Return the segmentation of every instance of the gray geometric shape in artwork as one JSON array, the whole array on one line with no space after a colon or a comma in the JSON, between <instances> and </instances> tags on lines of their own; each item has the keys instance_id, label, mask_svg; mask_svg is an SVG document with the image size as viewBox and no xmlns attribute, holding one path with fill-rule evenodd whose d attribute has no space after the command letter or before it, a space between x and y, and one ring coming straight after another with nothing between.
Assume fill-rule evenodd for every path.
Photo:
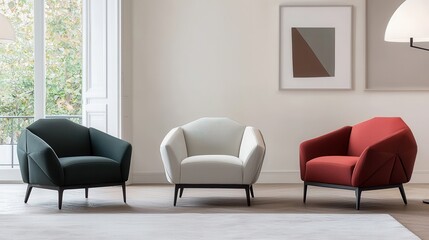
<instances>
[{"instance_id":1,"label":"gray geometric shape in artwork","mask_svg":"<svg viewBox=\"0 0 429 240\"><path fill-rule=\"evenodd\" d=\"M330 76L335 76L335 28L296 28L302 36L313 51Z\"/></svg>"}]
</instances>

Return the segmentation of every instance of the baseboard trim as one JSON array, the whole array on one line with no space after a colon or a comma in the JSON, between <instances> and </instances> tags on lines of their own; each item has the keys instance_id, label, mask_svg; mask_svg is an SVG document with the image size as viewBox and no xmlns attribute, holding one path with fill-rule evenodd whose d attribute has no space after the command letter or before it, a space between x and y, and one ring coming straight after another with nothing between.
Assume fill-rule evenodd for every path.
<instances>
[{"instance_id":1,"label":"baseboard trim","mask_svg":"<svg viewBox=\"0 0 429 240\"><path fill-rule=\"evenodd\" d=\"M284 171L263 171L260 175L257 183L302 183L299 171L293 170L286 170ZM164 184L168 183L164 172L134 172L131 179L126 184ZM0 169L0 183L6 184L7 183L23 183L20 175L19 169ZM410 183L429 183L429 170L415 170Z\"/></svg>"},{"instance_id":2,"label":"baseboard trim","mask_svg":"<svg viewBox=\"0 0 429 240\"><path fill-rule=\"evenodd\" d=\"M168 183L167 179L164 172L135 172L131 175L133 176L132 180L133 184L164 184Z\"/></svg>"},{"instance_id":3,"label":"baseboard trim","mask_svg":"<svg viewBox=\"0 0 429 240\"><path fill-rule=\"evenodd\" d=\"M412 172L414 173L413 174L410 183L429 183L429 170L416 170Z\"/></svg>"},{"instance_id":4,"label":"baseboard trim","mask_svg":"<svg viewBox=\"0 0 429 240\"><path fill-rule=\"evenodd\" d=\"M20 170L19 168L12 168L14 169L6 168L1 168L0 171L0 183L5 183L3 184L10 183L23 183L21 175Z\"/></svg>"},{"instance_id":5,"label":"baseboard trim","mask_svg":"<svg viewBox=\"0 0 429 240\"><path fill-rule=\"evenodd\" d=\"M283 171L263 171L260 175L257 183L302 183L300 176L300 172L297 170L287 170ZM168 183L164 172L133 172L133 184L163 184ZM410 183L429 183L429 170L415 170Z\"/></svg>"},{"instance_id":6,"label":"baseboard trim","mask_svg":"<svg viewBox=\"0 0 429 240\"><path fill-rule=\"evenodd\" d=\"M299 176L299 171L280 171L278 172L261 172L260 177L259 175L258 183L300 183L302 182ZM142 183L147 184L159 184L168 183L164 172L133 172L133 183L136 184Z\"/></svg>"}]
</instances>

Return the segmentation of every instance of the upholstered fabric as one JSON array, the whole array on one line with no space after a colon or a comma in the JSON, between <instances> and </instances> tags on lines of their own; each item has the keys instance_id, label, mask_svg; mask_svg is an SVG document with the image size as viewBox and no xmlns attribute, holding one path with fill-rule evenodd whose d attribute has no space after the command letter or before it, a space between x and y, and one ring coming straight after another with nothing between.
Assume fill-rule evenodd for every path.
<instances>
[{"instance_id":1,"label":"upholstered fabric","mask_svg":"<svg viewBox=\"0 0 429 240\"><path fill-rule=\"evenodd\" d=\"M360 156L367 147L372 145L393 134L397 133L399 130L408 129L407 125L403 121L402 119L397 117L393 118L383 118L379 117L354 125L350 134L349 146L348 151L348 155L353 156Z\"/></svg>"},{"instance_id":2,"label":"upholstered fabric","mask_svg":"<svg viewBox=\"0 0 429 240\"><path fill-rule=\"evenodd\" d=\"M306 172L306 163L311 160L318 157L325 156L332 156L336 155L341 156L346 156L348 151L348 146L350 134L352 127L347 126L334 131L316 138L308 140L300 144L300 167L301 179L304 180Z\"/></svg>"},{"instance_id":3,"label":"upholstered fabric","mask_svg":"<svg viewBox=\"0 0 429 240\"><path fill-rule=\"evenodd\" d=\"M227 118L202 118L183 126L172 129L165 137L162 142L160 148L161 156L165 169L167 179L170 183L179 184L246 184L251 185L257 181L262 166L265 153L265 144L262 135L258 129L251 127L245 127Z\"/></svg>"},{"instance_id":4,"label":"upholstered fabric","mask_svg":"<svg viewBox=\"0 0 429 240\"><path fill-rule=\"evenodd\" d=\"M54 150L58 157L64 157L80 155L91 155L91 149L90 138L89 133L87 128L80 125L76 124L71 121L64 121L64 119L40 119L29 126L27 129L42 139Z\"/></svg>"},{"instance_id":5,"label":"upholstered fabric","mask_svg":"<svg viewBox=\"0 0 429 240\"><path fill-rule=\"evenodd\" d=\"M161 154L161 158L163 162L167 179L171 183L180 183L181 167L181 162L188 156L187 152L187 148L182 128L178 127L173 129L166 135L161 144L160 149Z\"/></svg>"},{"instance_id":6,"label":"upholstered fabric","mask_svg":"<svg viewBox=\"0 0 429 240\"><path fill-rule=\"evenodd\" d=\"M25 158L19 158L20 163L21 173L28 173L28 176L22 178L24 179L29 179L29 183L35 183L39 184L48 185L60 186L64 184L64 175L60 164L57 155L51 147L42 139L28 130L23 130L26 134L26 142L22 144L18 144L19 146L26 145ZM22 169L27 165L29 169ZM19 142L23 139L21 138L17 141ZM26 159L29 162L25 163Z\"/></svg>"},{"instance_id":7,"label":"upholstered fabric","mask_svg":"<svg viewBox=\"0 0 429 240\"><path fill-rule=\"evenodd\" d=\"M245 127L227 118L201 118L201 119L194 121L183 126L182 127L187 145L187 150L188 156L205 155L212 155L221 154L230 155L238 157L241 141Z\"/></svg>"},{"instance_id":8,"label":"upholstered fabric","mask_svg":"<svg viewBox=\"0 0 429 240\"><path fill-rule=\"evenodd\" d=\"M60 186L62 187L67 186L87 184L101 184L115 182L124 182L128 179L128 175L131 157L131 145L125 141L112 137L107 134L91 128L89 129L65 119L40 119L32 124L27 128L23 130L18 140L18 156L20 164L21 174L24 182L39 185Z\"/></svg>"},{"instance_id":9,"label":"upholstered fabric","mask_svg":"<svg viewBox=\"0 0 429 240\"><path fill-rule=\"evenodd\" d=\"M28 183L24 201L26 204L34 187L39 188L51 189L58 191L58 208L61 209L64 190L68 189L85 188L85 197L88 198L88 189L94 187L110 186L121 185L124 202L126 202L126 190L125 181L127 181L129 173L132 149L131 145L127 142L109 135L93 128L87 128L66 119L42 119L38 120L22 131L18 139L17 150L23 182Z\"/></svg>"},{"instance_id":10,"label":"upholstered fabric","mask_svg":"<svg viewBox=\"0 0 429 240\"><path fill-rule=\"evenodd\" d=\"M99 156L107 158L112 160L116 162L120 166L121 180L123 181L127 181L129 176L130 164L131 157L132 151L132 146L127 142L112 136L93 128L89 128L90 138L91 147L93 156Z\"/></svg>"},{"instance_id":11,"label":"upholstered fabric","mask_svg":"<svg viewBox=\"0 0 429 240\"><path fill-rule=\"evenodd\" d=\"M325 156L312 159L311 161L307 162L306 167L305 180L311 182L317 182L334 184L347 185L351 185L351 181L353 173L358 157L348 156Z\"/></svg>"},{"instance_id":12,"label":"upholstered fabric","mask_svg":"<svg viewBox=\"0 0 429 240\"><path fill-rule=\"evenodd\" d=\"M355 186L370 186L405 183L409 182L412 176L415 161L417 152L417 145L413 135L410 129L406 127L386 137L373 145L367 147L360 157L358 162L357 162L353 176L352 183Z\"/></svg>"},{"instance_id":13,"label":"upholstered fabric","mask_svg":"<svg viewBox=\"0 0 429 240\"><path fill-rule=\"evenodd\" d=\"M234 156L226 155L201 155L197 156L192 156L184 159L181 163L181 178L180 183L189 184L243 184L243 164L242 160Z\"/></svg>"},{"instance_id":14,"label":"upholstered fabric","mask_svg":"<svg viewBox=\"0 0 429 240\"><path fill-rule=\"evenodd\" d=\"M417 152L417 144L410 129L400 117L376 117L351 127L347 126L319 137L300 143L300 162L301 178L304 182L303 202L306 203L307 186L312 186L330 187L354 190L356 199L356 209L360 210L361 195L363 191L393 188L399 189L403 202L407 205L407 200L403 184L410 181Z\"/></svg>"},{"instance_id":15,"label":"upholstered fabric","mask_svg":"<svg viewBox=\"0 0 429 240\"><path fill-rule=\"evenodd\" d=\"M64 186L81 185L95 184L112 183L117 183L123 181L121 174L121 169L119 163L109 158L102 157L96 156L80 156L76 157L68 157L60 158L59 161L63 169L64 175Z\"/></svg>"},{"instance_id":16,"label":"upholstered fabric","mask_svg":"<svg viewBox=\"0 0 429 240\"><path fill-rule=\"evenodd\" d=\"M300 158L301 180L309 182L319 182L344 185L356 187L369 187L390 185L406 183L411 179L412 173L417 152L417 145L410 129L401 118L378 117L358 124L352 127L345 127L325 135L303 142L300 146Z\"/></svg>"},{"instance_id":17,"label":"upholstered fabric","mask_svg":"<svg viewBox=\"0 0 429 240\"><path fill-rule=\"evenodd\" d=\"M239 154L239 158L242 159L243 169L243 184L252 184L256 182L259 176L264 158L265 150L265 144L262 136L259 130L253 127L246 127L244 132L243 137L240 148Z\"/></svg>"}]
</instances>

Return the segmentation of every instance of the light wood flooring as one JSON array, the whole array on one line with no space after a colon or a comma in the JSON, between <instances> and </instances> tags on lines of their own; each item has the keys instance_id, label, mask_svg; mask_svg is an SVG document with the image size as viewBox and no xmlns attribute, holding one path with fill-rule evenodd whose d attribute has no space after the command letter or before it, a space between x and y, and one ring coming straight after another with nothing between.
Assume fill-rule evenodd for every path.
<instances>
[{"instance_id":1,"label":"light wood flooring","mask_svg":"<svg viewBox=\"0 0 429 240\"><path fill-rule=\"evenodd\" d=\"M398 189L392 189L362 192L361 210L355 210L355 196L353 191L315 187L309 186L306 205L302 201L302 184L254 184L255 198L251 200L252 206L247 208L244 190L232 189L185 189L183 197L178 199L177 206L173 208L173 185L133 185L127 186L127 204L122 203L122 192L120 187L93 188L89 190L89 198L85 199L83 189L77 190L68 190L64 191L63 210L57 210L57 191L34 188L27 204L23 203L26 188L25 184L0 184L0 218L4 214L53 214L60 213L64 214L73 213L136 213L141 214L152 213L302 213L351 214L375 214L382 213L389 214L422 239L429 239L429 204L423 204L422 200L429 197L429 184L406 184L405 189L409 204L404 206Z\"/></svg>"}]
</instances>

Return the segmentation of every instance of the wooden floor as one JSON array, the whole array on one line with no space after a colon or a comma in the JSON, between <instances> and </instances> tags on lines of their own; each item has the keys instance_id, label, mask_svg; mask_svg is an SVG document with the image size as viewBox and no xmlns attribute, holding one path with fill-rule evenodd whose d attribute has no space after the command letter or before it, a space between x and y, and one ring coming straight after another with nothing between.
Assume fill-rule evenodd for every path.
<instances>
[{"instance_id":1,"label":"wooden floor","mask_svg":"<svg viewBox=\"0 0 429 240\"><path fill-rule=\"evenodd\" d=\"M0 214L24 214L44 214L67 213L138 213L142 214L149 213L317 213L340 214L371 214L384 213L389 214L422 239L429 239L429 204L423 204L422 199L429 198L429 184L406 184L405 189L409 204L404 206L398 189L392 189L362 192L361 210L355 210L355 196L353 191L332 189L309 186L306 205L302 201L302 184L258 184L254 186L255 195L251 207L247 207L244 190L224 189L185 189L183 197L178 200L177 206L173 208L173 193L174 187L170 185L133 185L127 186L127 204L122 203L122 192L120 187L111 187L90 189L88 200L84 196L84 190L65 190L64 195L63 210L57 210L57 192L50 190L34 188L27 205L23 203L26 185L22 184L0 184Z\"/></svg>"}]
</instances>

